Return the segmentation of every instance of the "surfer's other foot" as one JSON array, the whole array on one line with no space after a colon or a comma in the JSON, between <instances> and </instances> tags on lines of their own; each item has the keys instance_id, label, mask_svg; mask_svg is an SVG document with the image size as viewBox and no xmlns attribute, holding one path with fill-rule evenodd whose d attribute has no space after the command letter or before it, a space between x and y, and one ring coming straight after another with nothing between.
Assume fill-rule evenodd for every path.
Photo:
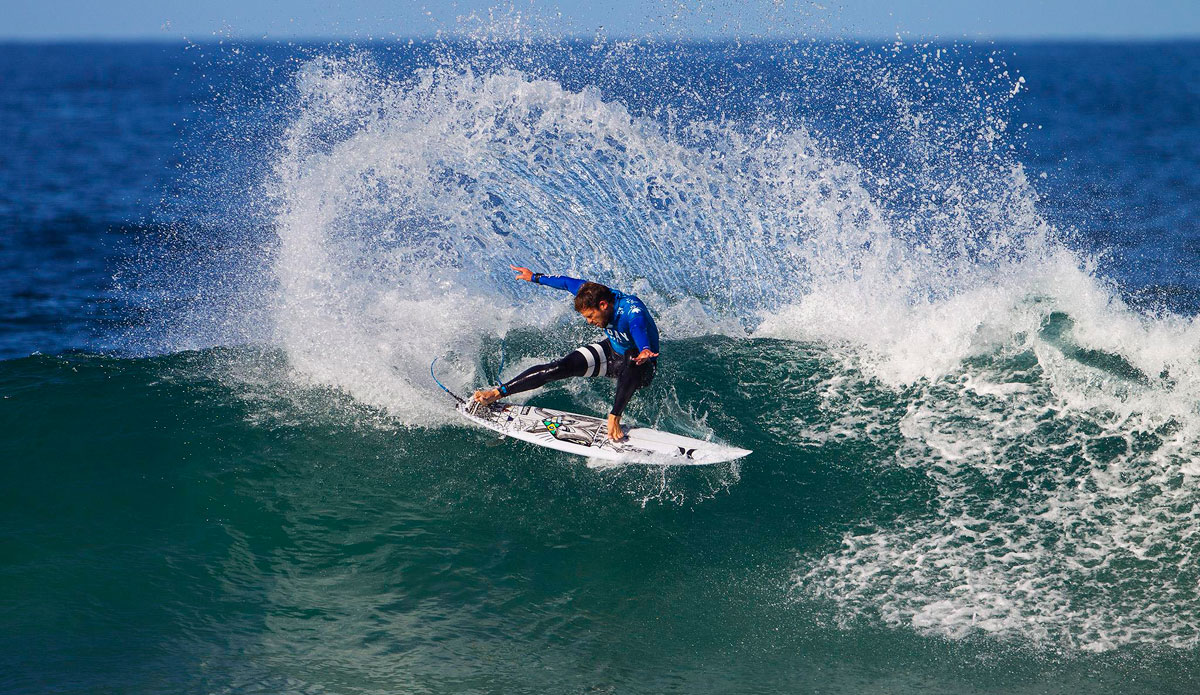
<instances>
[{"instance_id":1,"label":"surfer's other foot","mask_svg":"<svg viewBox=\"0 0 1200 695\"><path fill-rule=\"evenodd\" d=\"M479 390L474 393L473 400L484 405L489 405L498 400L501 396L499 389L488 389L486 390Z\"/></svg>"},{"instance_id":2,"label":"surfer's other foot","mask_svg":"<svg viewBox=\"0 0 1200 695\"><path fill-rule=\"evenodd\" d=\"M610 440L615 441L620 441L625 438L625 434L620 423L620 417L609 414L607 424L607 435Z\"/></svg>"}]
</instances>

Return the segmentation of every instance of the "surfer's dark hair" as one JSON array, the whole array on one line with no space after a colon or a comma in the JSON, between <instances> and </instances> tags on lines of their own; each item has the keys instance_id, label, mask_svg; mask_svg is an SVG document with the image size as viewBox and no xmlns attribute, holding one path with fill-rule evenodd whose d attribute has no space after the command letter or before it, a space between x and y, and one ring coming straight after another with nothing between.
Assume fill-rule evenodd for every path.
<instances>
[{"instance_id":1,"label":"surfer's dark hair","mask_svg":"<svg viewBox=\"0 0 1200 695\"><path fill-rule=\"evenodd\" d=\"M602 301L607 302L611 307L615 302L615 296L612 290L606 286L592 282L585 282L580 288L576 295L574 302L575 309L580 312L586 309L599 309L599 305Z\"/></svg>"}]
</instances>

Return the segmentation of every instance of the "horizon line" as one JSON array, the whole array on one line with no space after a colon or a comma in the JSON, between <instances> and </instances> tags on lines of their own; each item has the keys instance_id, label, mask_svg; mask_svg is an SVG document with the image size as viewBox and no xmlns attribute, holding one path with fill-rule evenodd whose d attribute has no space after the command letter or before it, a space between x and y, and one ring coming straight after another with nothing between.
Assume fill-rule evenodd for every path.
<instances>
[{"instance_id":1,"label":"horizon line","mask_svg":"<svg viewBox=\"0 0 1200 695\"><path fill-rule=\"evenodd\" d=\"M678 37L656 36L566 35L558 37L538 37L531 40L536 43L547 43L556 41L606 43L649 42L697 43L760 42L767 43L820 41L825 42L867 42L894 43L898 40L904 43L978 43L982 42L1005 43L1168 43L1200 42L1200 33L1151 35L1147 34L1122 35L1112 34L1033 34L949 37L938 35L917 35L896 33L891 35L843 35L751 36L723 35ZM61 36L0 36L0 45L32 44L218 44L226 42L253 44L308 44L354 42L373 43L394 42L477 41L475 37L449 32L426 34L400 35L307 35L261 36L239 35L224 36L212 34L199 38L182 35L172 36L145 35L108 36L65 35ZM495 43L527 41L521 38L495 39Z\"/></svg>"}]
</instances>

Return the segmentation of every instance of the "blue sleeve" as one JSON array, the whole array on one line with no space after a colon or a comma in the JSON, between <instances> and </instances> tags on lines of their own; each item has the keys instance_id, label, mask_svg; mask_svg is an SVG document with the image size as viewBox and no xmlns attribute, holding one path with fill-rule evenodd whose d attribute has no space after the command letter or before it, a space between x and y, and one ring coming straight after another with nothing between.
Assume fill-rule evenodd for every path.
<instances>
[{"instance_id":1,"label":"blue sleeve","mask_svg":"<svg viewBox=\"0 0 1200 695\"><path fill-rule=\"evenodd\" d=\"M630 315L628 326L630 334L639 352L646 349L654 349L650 337L650 330L653 325L653 319L649 318L648 310L644 307L641 307L641 311Z\"/></svg>"},{"instance_id":2,"label":"blue sleeve","mask_svg":"<svg viewBox=\"0 0 1200 695\"><path fill-rule=\"evenodd\" d=\"M577 294L580 288L585 282L585 281L565 276L554 276L544 275L539 278L535 278L537 283L546 286L568 291L573 295Z\"/></svg>"}]
</instances>

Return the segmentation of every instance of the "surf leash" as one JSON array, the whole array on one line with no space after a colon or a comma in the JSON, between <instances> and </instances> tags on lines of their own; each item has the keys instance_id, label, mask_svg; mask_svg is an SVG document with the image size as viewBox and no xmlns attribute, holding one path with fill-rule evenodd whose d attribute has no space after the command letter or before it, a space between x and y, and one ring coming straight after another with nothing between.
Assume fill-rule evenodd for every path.
<instances>
[{"instance_id":1,"label":"surf leash","mask_svg":"<svg viewBox=\"0 0 1200 695\"><path fill-rule=\"evenodd\" d=\"M434 372L434 366L439 358L435 357L430 366L430 370L431 376L437 385L459 403L462 404L466 404L465 400L452 392L437 378Z\"/></svg>"}]
</instances>

